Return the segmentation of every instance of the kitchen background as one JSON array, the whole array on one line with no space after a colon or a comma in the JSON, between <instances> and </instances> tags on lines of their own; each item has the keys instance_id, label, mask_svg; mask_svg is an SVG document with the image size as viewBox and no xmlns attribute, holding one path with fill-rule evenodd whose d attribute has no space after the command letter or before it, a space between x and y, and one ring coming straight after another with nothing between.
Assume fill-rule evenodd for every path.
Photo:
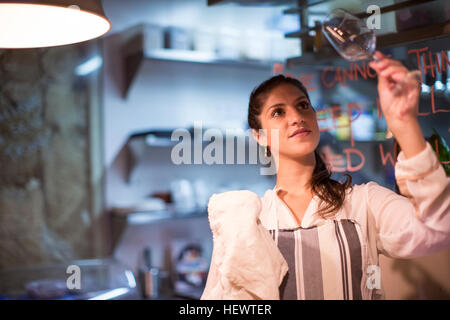
<instances>
[{"instance_id":1,"label":"kitchen background","mask_svg":"<svg viewBox=\"0 0 450 320\"><path fill-rule=\"evenodd\" d=\"M103 7L113 29L102 38L78 44L43 49L0 50L0 295L6 298L21 297L33 291L33 281L40 279L67 279L67 265L81 266L82 290L103 293L125 288L108 298L156 298L156 293L145 284L148 277L159 280L159 298L198 298L204 284L212 246L206 207L210 194L235 189L249 189L261 195L275 184L275 176L260 175L261 164L174 164L170 155L177 142L170 139L174 129L184 129L192 135L197 128L234 129L238 140L245 137L248 97L254 87L275 73L289 73L302 79L309 89L312 103L324 118L320 123L333 129L322 131L322 138L338 155L351 146L347 112L325 117L332 106L340 105L345 112L348 103L358 103L361 109L351 127L356 146L365 159L363 169L351 173L357 184L373 180L394 190L393 167L380 159L380 149L393 153L392 140L385 140L385 122L377 115L376 80L352 81L326 86L322 77L326 68L349 69L349 63L337 58L325 40L312 30L299 37L296 32L323 20L327 13L337 6L362 13L370 3L366 1L305 1L307 10L288 12L303 1L280 1L132 0L103 0ZM380 35L397 34L397 38L383 37L385 51L417 69L417 57L407 51L427 47L440 61L449 56L448 38L450 7L446 1L421 1L425 4L402 8L382 14ZM450 292L450 253L449 249L423 258L404 260L381 257L382 280L388 299L449 299ZM430 114L420 121L428 138L436 129L441 138L448 141L450 74L443 69L434 75L425 72L421 110ZM408 31L422 28L424 36L408 41ZM344 168L356 167L363 159L356 157L344 161ZM381 7L409 2L385 0L376 2ZM336 120L342 128L335 128L331 120ZM53 297L67 297L53 292ZM435 30L437 25L448 27Z\"/></svg>"}]
</instances>

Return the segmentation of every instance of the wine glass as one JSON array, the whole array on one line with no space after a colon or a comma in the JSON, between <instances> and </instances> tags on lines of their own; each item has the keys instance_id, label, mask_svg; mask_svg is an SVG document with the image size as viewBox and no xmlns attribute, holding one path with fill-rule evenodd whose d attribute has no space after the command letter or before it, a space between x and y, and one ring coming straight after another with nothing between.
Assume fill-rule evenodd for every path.
<instances>
[{"instance_id":1,"label":"wine glass","mask_svg":"<svg viewBox=\"0 0 450 320\"><path fill-rule=\"evenodd\" d=\"M376 44L376 36L374 30L369 28L363 20L356 17L349 12L340 8L336 8L326 18L322 25L322 29L327 39L339 54L345 59L352 62L360 60L369 59L379 61L380 59L375 56ZM394 87L393 92L396 95L400 94L407 86L415 86L422 81L422 73L418 70L413 70L408 72L405 78ZM392 133L388 130L386 137L388 138L392 137Z\"/></svg>"}]
</instances>

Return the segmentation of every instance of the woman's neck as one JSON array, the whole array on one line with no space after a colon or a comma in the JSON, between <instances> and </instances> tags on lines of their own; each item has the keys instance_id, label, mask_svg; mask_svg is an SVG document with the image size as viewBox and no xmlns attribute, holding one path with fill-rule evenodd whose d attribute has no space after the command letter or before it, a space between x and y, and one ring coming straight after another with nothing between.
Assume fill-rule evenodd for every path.
<instances>
[{"instance_id":1,"label":"woman's neck","mask_svg":"<svg viewBox=\"0 0 450 320\"><path fill-rule=\"evenodd\" d=\"M316 163L314 152L310 155L297 159L288 158L280 156L277 166L277 177L276 188L280 187L288 193L294 195L301 195L306 192L310 193L310 182Z\"/></svg>"}]
</instances>

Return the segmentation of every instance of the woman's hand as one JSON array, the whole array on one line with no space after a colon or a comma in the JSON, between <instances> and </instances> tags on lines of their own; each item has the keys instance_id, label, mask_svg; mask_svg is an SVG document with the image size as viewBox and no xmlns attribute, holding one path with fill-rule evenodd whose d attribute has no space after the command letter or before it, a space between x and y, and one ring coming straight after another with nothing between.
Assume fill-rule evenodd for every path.
<instances>
[{"instance_id":1,"label":"woman's hand","mask_svg":"<svg viewBox=\"0 0 450 320\"><path fill-rule=\"evenodd\" d=\"M405 122L417 120L420 91L420 85L414 77L408 77L409 70L399 61L388 58L377 50L376 55L381 60L377 62L370 62L369 66L377 72L378 78L378 91L381 109L387 122L388 126L395 135L395 131L402 128ZM396 86L399 86L399 91L396 90Z\"/></svg>"},{"instance_id":2,"label":"woman's hand","mask_svg":"<svg viewBox=\"0 0 450 320\"><path fill-rule=\"evenodd\" d=\"M376 62L370 62L369 66L377 72L378 78L378 93L380 101L380 106L387 123L388 127L396 138L407 158L417 154L425 148L425 141L417 118L419 106L420 88L420 84L417 80L410 72L400 61L387 58L387 57L377 50L376 55L381 61Z\"/></svg>"}]
</instances>

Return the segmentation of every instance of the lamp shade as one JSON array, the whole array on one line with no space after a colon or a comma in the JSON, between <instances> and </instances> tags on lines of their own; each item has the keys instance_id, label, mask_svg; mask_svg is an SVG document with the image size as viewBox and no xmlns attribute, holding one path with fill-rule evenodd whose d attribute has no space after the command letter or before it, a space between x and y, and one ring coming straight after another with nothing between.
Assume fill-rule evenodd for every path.
<instances>
[{"instance_id":1,"label":"lamp shade","mask_svg":"<svg viewBox=\"0 0 450 320\"><path fill-rule=\"evenodd\" d=\"M47 47L71 44L89 40L102 36L111 29L111 24L105 15L99 0L52 0L36 1L30 0L14 1L0 0L0 48L6 49Z\"/></svg>"}]
</instances>

